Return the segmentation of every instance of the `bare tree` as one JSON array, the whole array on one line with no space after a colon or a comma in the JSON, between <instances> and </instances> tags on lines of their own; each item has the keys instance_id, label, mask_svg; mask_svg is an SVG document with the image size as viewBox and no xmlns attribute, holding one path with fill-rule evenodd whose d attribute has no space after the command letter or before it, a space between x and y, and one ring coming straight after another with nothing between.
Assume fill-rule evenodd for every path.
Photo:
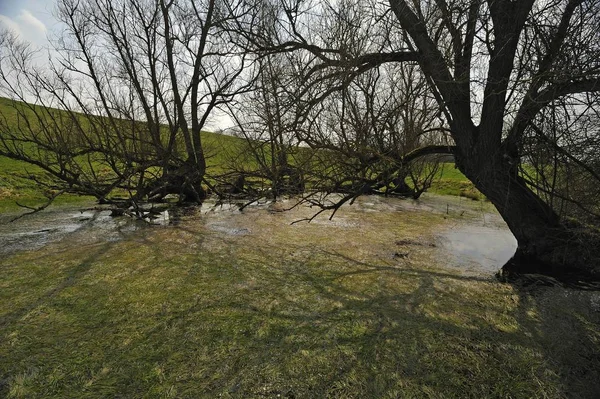
<instances>
[{"instance_id":1,"label":"bare tree","mask_svg":"<svg viewBox=\"0 0 600 399\"><path fill-rule=\"evenodd\" d=\"M206 162L201 133L212 113L231 101L249 86L245 73L249 57L235 45L226 27L237 19L245 19L249 12L242 2L150 0L94 1L59 0L56 14L66 27L54 48L59 55L50 59L46 69L35 65L33 51L6 35L3 36L0 75L4 93L17 100L14 105L18 121L4 119L0 154L38 165L52 176L47 183L62 191L91 195L102 201L115 202L115 196L127 198L118 204L127 208L144 200L160 200L168 194L177 194L182 201L201 202L205 196L203 185L206 173Z\"/></svg>"},{"instance_id":2,"label":"bare tree","mask_svg":"<svg viewBox=\"0 0 600 399\"><path fill-rule=\"evenodd\" d=\"M541 270L547 272L577 269L598 274L597 259L592 248L599 238L569 228L553 208L532 185L522 172L527 165L523 156L525 135L534 127L536 117L556 101L580 102L582 106L597 107L587 94L600 91L598 54L600 8L596 2L574 0L537 3L531 0L518 2L500 1L454 3L438 2L427 11L420 4L414 7L402 1L390 1L392 10L420 52L419 64L435 85L457 146L456 153L458 166L490 200L502 215L519 242L519 256L526 261L514 266L522 267L533 261L542 263ZM474 85L470 75L477 60L486 61L485 79L480 85L484 96L479 111L479 123L475 124L470 91ZM451 57L445 57L433 40L433 25L444 30L452 45ZM540 130L537 134L569 152L564 142L553 139L550 132ZM440 22L428 26L424 13L434 13ZM572 115L579 115L585 109L574 107ZM539 172L543 171L547 165L540 165ZM571 137L575 137L578 131L571 131ZM578 199L565 197L574 203Z\"/></svg>"},{"instance_id":3,"label":"bare tree","mask_svg":"<svg viewBox=\"0 0 600 399\"><path fill-rule=\"evenodd\" d=\"M543 273L581 272L599 276L598 234L569 218L586 216L584 222L598 221L598 161L597 156L600 78L600 4L593 0L470 0L402 1L317 0L266 1L269 13L250 14L251 2L95 1L89 3L61 0L60 14L68 26L61 63L53 62L51 74L45 76L27 64L28 50L13 45L3 63L14 68L18 84L4 72L4 85L17 94L26 87L40 105L56 104L71 111L65 130L56 114L31 107L20 115L27 132L4 136L3 154L40 163L68 190L84 190L89 183L80 178L98 173L73 165L87 158L90 165L101 161L110 173L93 195L103 198L115 188L131 191L131 196L158 196L175 191L198 201L203 195L201 184L206 168L199 132L211 111L243 88L247 51L252 50L261 56L292 51L299 62L294 123L308 132L317 109L332 96L342 96L361 75L392 62L418 66L439 109L439 129L448 131L455 145L451 148L458 167L496 207L519 242L518 260L511 265L520 270L534 264ZM418 142L419 147L403 157L403 163L412 158L450 149L444 145ZM79 152L64 151L67 143L86 141ZM24 121L33 114L35 123Z\"/></svg>"},{"instance_id":4,"label":"bare tree","mask_svg":"<svg viewBox=\"0 0 600 399\"><path fill-rule=\"evenodd\" d=\"M233 189L238 192L242 191L253 196L277 198L282 195L299 194L304 191L304 171L309 155L306 148L300 148L294 116L297 103L291 94L296 86L294 82L295 76L289 54L273 54L261 58L255 63L257 77L252 91L242 96L239 106L231 108L231 116L236 122L235 135L243 139L244 143L241 148L236 148L229 163L230 174L237 176ZM249 190L244 190L240 185L242 177L250 179L245 181Z\"/></svg>"},{"instance_id":5,"label":"bare tree","mask_svg":"<svg viewBox=\"0 0 600 399\"><path fill-rule=\"evenodd\" d=\"M339 48L355 57L370 50L373 56L379 49L379 43L373 41L372 36L386 37L388 27L369 23L377 18L372 9L354 1L345 1L337 7L326 2L308 4L303 11L299 2L293 8L279 7L273 2L263 7L272 15L268 22L250 38L254 43L267 42L261 49L267 63L260 74L273 69L271 60L284 55L288 58L286 67L269 74L269 87L262 86L260 92L269 94L259 99L263 107L254 107L255 101L249 107L263 109L264 118L255 121L253 126L273 133L273 128L293 133L299 141L314 149L311 162L305 165L304 175L314 189L321 191L343 191L349 193L362 187L369 192L395 193L417 197L427 188L436 172L438 163L430 157L420 162L413 152L426 142L449 151L448 142L438 125L444 122L439 118L437 105L426 80L415 65L385 65L371 64L359 74L318 73L326 69L315 61L324 59L320 52L337 51L332 49ZM249 142L253 145L252 153L274 145L273 140L261 141L256 132ZM299 22L305 13L308 22L317 21L314 26ZM309 39L329 50L321 50L308 43ZM287 40L294 37L302 39L303 44ZM290 48L303 49L308 51L285 52ZM280 22L292 21L291 28Z\"/></svg>"},{"instance_id":6,"label":"bare tree","mask_svg":"<svg viewBox=\"0 0 600 399\"><path fill-rule=\"evenodd\" d=\"M430 185L439 168L439 162L433 155L419 158L415 152L426 145L436 145L437 151L449 150L448 141L439 125L438 108L426 82L414 65L387 65L371 69L357 77L345 87L327 97L312 109L305 123L308 127L300 130L302 140L318 151L326 149L322 164L318 169L321 173L321 184L317 185L321 191L393 194L418 198ZM322 183L329 179L329 184Z\"/></svg>"},{"instance_id":7,"label":"bare tree","mask_svg":"<svg viewBox=\"0 0 600 399\"><path fill-rule=\"evenodd\" d=\"M597 143L598 92L600 88L600 3L589 0L518 1L502 0L407 1L390 0L388 4L347 0L336 2L297 1L280 3L282 28L276 38L255 33L253 43L259 51L298 51L310 61L304 72L306 109L345 87L359 75L382 64L396 62L417 64L434 93L440 112L455 144L453 149L457 166L496 207L519 242L516 260L506 267L521 270L531 267L543 273L581 272L598 276L600 272L596 247L600 238L591 230L573 226L555 206L566 203L587 213L597 214L599 201L592 188L598 185L597 167L581 149L589 143ZM589 193L584 202L581 190L563 191L535 183L537 178L548 173L548 162L533 162L532 153L545 146L562 155L553 159L564 166L555 169L562 182L569 181L569 171L578 170L582 180L578 187ZM563 134L558 135L546 124L538 122L544 113L553 114L562 103L563 121L579 119L584 115L591 120L584 133L564 124ZM340 36L331 21L350 21L346 36L370 39L351 49L334 38ZM314 33L325 26L330 35ZM548 201L560 197L562 201ZM422 153L431 152L423 147Z\"/></svg>"}]
</instances>

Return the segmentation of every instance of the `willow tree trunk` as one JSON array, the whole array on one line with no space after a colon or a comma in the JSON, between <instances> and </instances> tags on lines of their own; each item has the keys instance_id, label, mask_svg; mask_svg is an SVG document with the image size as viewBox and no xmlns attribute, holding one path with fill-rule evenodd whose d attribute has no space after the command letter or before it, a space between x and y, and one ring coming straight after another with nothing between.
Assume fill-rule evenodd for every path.
<instances>
[{"instance_id":1,"label":"willow tree trunk","mask_svg":"<svg viewBox=\"0 0 600 399\"><path fill-rule=\"evenodd\" d=\"M202 185L206 172L206 162L202 151L201 149L197 155L196 159L188 159L180 170L181 176L183 179L180 193L181 201L201 203L206 197L206 192Z\"/></svg>"},{"instance_id":2,"label":"willow tree trunk","mask_svg":"<svg viewBox=\"0 0 600 399\"><path fill-rule=\"evenodd\" d=\"M506 272L528 273L532 272L564 277L570 275L600 278L600 255L597 249L600 244L600 236L589 231L589 229L566 225L560 222L558 215L534 192L529 188L524 180L519 176L517 168L501 155L502 151L486 152L479 150L467 156L457 153L457 166L491 202L499 212L518 242L516 255L502 268Z\"/></svg>"}]
</instances>

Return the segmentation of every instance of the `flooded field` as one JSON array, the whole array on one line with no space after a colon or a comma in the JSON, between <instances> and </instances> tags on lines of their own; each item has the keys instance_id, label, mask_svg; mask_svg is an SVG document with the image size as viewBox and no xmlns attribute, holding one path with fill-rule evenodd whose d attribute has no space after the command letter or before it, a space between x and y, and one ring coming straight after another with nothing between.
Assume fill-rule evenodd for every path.
<instances>
[{"instance_id":1,"label":"flooded field","mask_svg":"<svg viewBox=\"0 0 600 399\"><path fill-rule=\"evenodd\" d=\"M472 274L493 275L516 251L516 241L501 219L489 204L448 196L426 195L419 201L369 196L358 199L355 204L345 206L330 220L330 213L324 213L309 222L304 220L314 215L319 209L302 205L295 207L293 199L273 203L267 201L253 204L239 211L239 204L217 204L208 200L200 209L164 211L149 223L126 217L111 217L108 210L93 209L92 203L87 206L59 208L23 217L11 223L9 219L15 215L5 215L0 218L0 255L6 255L25 250L35 250L50 244L63 242L73 245L107 242L126 239L138 230L202 228L213 234L229 237L244 237L244 242L255 240L261 245L273 241L274 245L295 245L316 236L324 238L319 243L322 247L341 251L345 248L354 248L385 260L409 260L411 253L426 254L437 259L438 266L455 268ZM409 228L396 233L399 219ZM275 242L275 235L281 240Z\"/></svg>"}]
</instances>

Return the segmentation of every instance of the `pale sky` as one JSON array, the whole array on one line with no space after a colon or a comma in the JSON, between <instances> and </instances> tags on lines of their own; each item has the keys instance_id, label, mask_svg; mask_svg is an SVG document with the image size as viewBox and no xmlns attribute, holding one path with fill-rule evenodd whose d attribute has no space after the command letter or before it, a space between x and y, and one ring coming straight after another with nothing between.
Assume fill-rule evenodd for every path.
<instances>
[{"instance_id":1,"label":"pale sky","mask_svg":"<svg viewBox=\"0 0 600 399\"><path fill-rule=\"evenodd\" d=\"M47 35L58 28L58 23L52 14L55 4L55 0L0 0L0 28L10 29L14 32L22 39L31 43L36 46L44 47L48 46Z\"/></svg>"}]
</instances>

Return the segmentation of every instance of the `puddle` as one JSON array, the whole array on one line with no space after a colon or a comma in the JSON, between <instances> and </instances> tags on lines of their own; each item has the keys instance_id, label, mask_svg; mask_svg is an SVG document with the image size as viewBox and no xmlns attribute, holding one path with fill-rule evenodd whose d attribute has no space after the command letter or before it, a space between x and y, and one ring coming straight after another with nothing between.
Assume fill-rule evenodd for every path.
<instances>
[{"instance_id":1,"label":"puddle","mask_svg":"<svg viewBox=\"0 0 600 399\"><path fill-rule=\"evenodd\" d=\"M47 210L31 215L25 216L13 222L9 222L14 215L2 215L0 219L0 255L6 255L25 250L34 250L75 235L73 242L77 244L98 241L115 241L123 238L124 232L137 230L136 222L127 218L112 218L108 210L82 210L70 207L62 207L55 209Z\"/></svg>"},{"instance_id":2,"label":"puddle","mask_svg":"<svg viewBox=\"0 0 600 399\"><path fill-rule=\"evenodd\" d=\"M143 220L151 224L165 226L167 226L172 223L176 222L177 218L172 219L169 210L165 210L155 214L154 214L150 217L145 217Z\"/></svg>"},{"instance_id":3,"label":"puddle","mask_svg":"<svg viewBox=\"0 0 600 399\"><path fill-rule=\"evenodd\" d=\"M470 272L484 272L495 273L513 256L517 248L517 241L508 229L487 225L489 226L466 224L461 224L437 234L440 248L446 252L450 258L448 264L457 266Z\"/></svg>"}]
</instances>

